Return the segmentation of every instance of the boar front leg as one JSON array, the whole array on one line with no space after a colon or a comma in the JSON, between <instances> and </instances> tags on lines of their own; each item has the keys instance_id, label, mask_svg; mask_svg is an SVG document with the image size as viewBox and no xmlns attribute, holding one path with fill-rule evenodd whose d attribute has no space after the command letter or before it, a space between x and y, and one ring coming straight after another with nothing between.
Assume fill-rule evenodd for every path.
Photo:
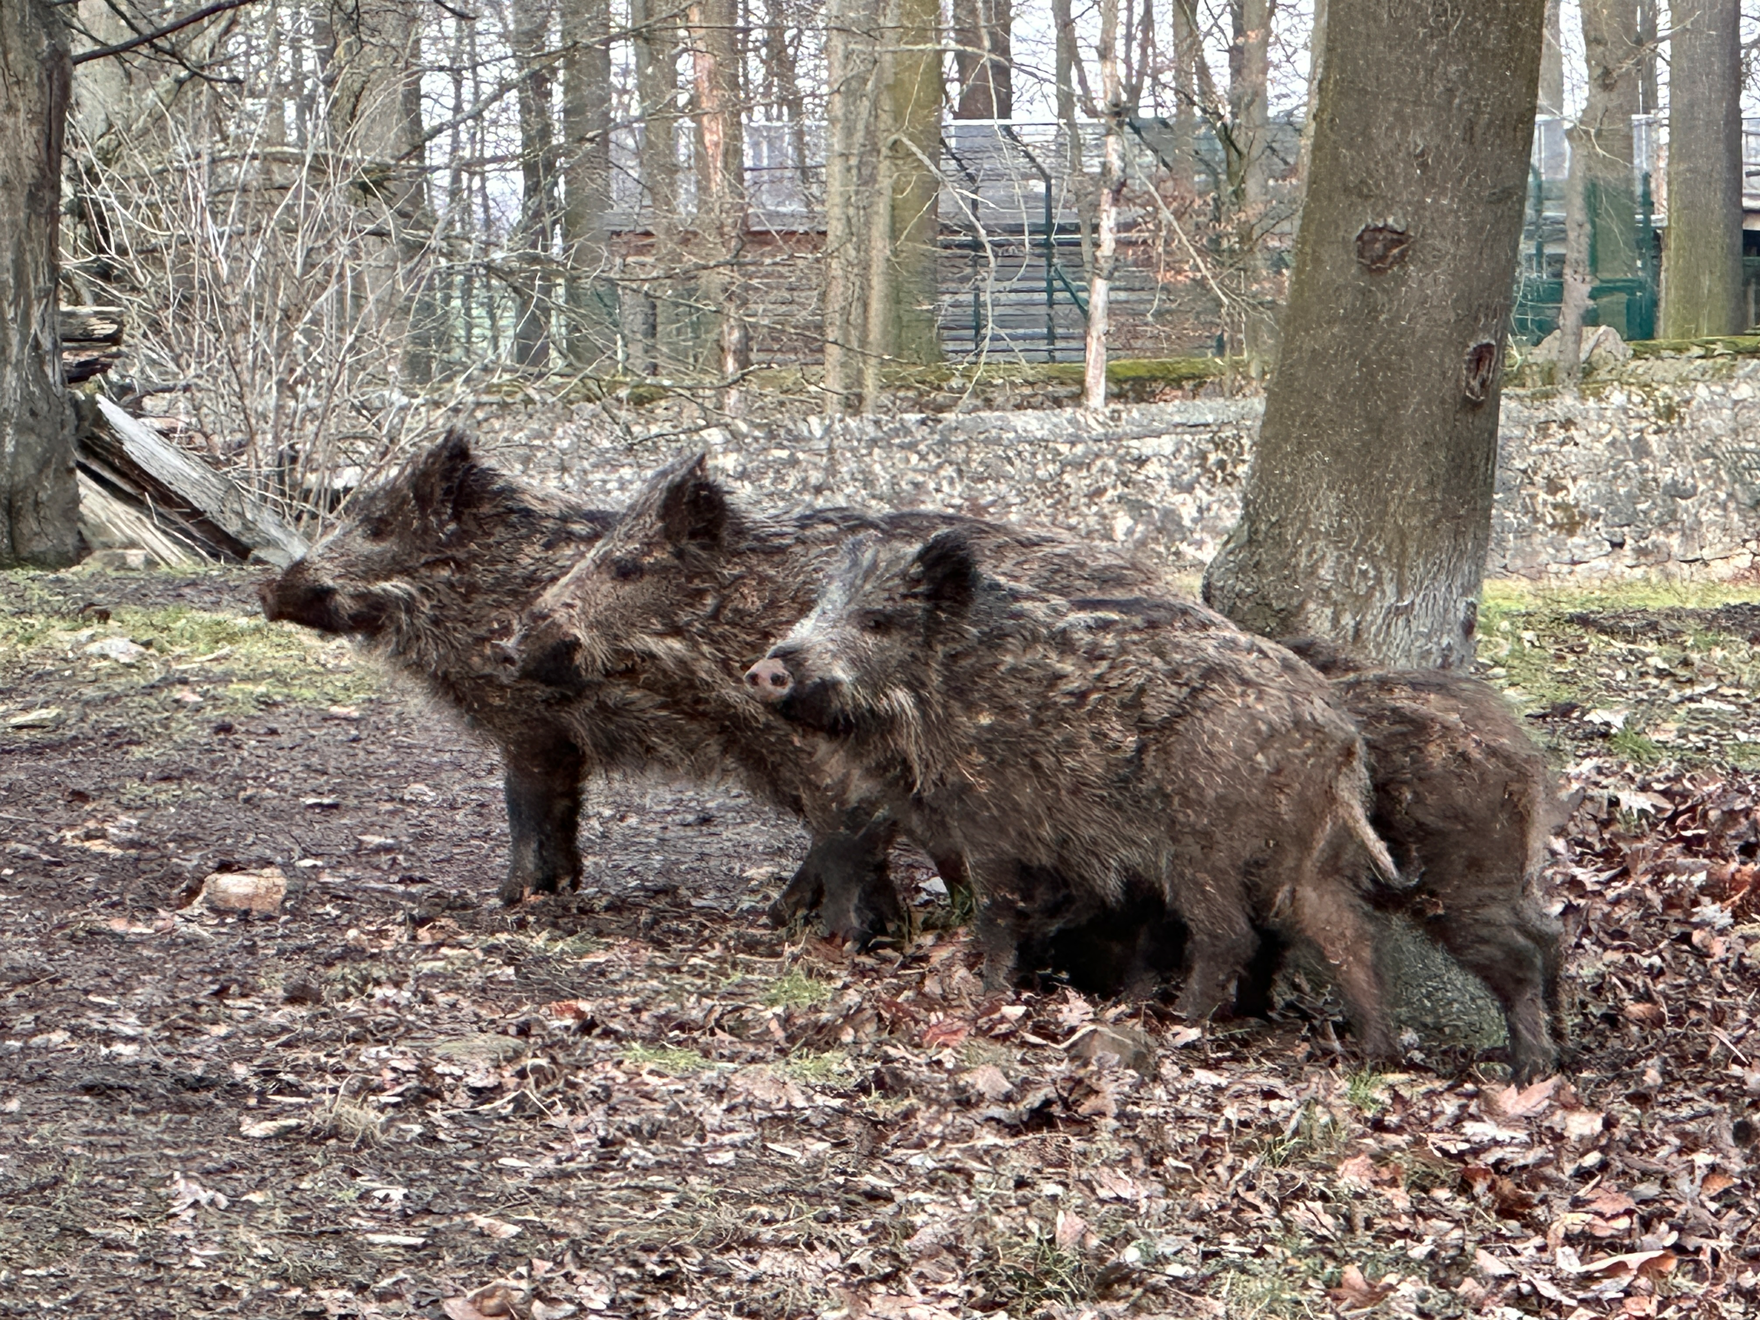
<instances>
[{"instance_id":1,"label":"boar front leg","mask_svg":"<svg viewBox=\"0 0 1760 1320\"><path fill-rule=\"evenodd\" d=\"M815 834L803 864L767 912L772 922L780 926L817 909L826 934L862 945L904 922L904 908L889 870L889 850L899 830L890 814L859 806L845 813L839 830Z\"/></svg>"},{"instance_id":2,"label":"boar front leg","mask_svg":"<svg viewBox=\"0 0 1760 1320\"><path fill-rule=\"evenodd\" d=\"M505 904L518 904L527 894L554 893L579 886L583 866L577 839L585 758L579 748L565 738L549 737L504 749L504 786L511 841L509 872L500 892Z\"/></svg>"}]
</instances>

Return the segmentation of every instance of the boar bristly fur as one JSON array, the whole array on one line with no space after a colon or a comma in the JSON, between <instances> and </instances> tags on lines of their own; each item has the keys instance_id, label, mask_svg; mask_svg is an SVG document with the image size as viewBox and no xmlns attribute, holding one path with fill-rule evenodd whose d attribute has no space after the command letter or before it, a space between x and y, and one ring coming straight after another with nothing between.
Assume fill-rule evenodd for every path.
<instances>
[{"instance_id":1,"label":"boar bristly fur","mask_svg":"<svg viewBox=\"0 0 1760 1320\"><path fill-rule=\"evenodd\" d=\"M1118 910L1137 881L1157 889L1190 932L1182 1011L1202 1019L1224 1004L1258 946L1257 922L1313 939L1334 968L1366 1052L1388 1056L1394 1045L1370 954L1369 917L1361 892L1368 867L1394 868L1363 816L1367 785L1357 731L1332 702L1324 681L1285 650L1227 626L1206 626L1207 613L1178 601L1059 599L1010 577L970 536L955 530L937 535L914 552L873 544L854 554L813 611L767 656L768 700L777 714L831 735L840 772L869 792L884 795L920 842L966 856L979 902L979 932L992 984L1014 978L1022 951L1044 947L1104 909Z\"/></svg>"},{"instance_id":2,"label":"boar bristly fur","mask_svg":"<svg viewBox=\"0 0 1760 1320\"><path fill-rule=\"evenodd\" d=\"M514 903L530 892L553 892L578 883L582 867L576 839L582 778L599 764L562 718L550 691L537 683L509 684L494 649L512 636L519 614L612 526L617 516L529 485L473 458L468 432L454 427L439 443L380 486L357 497L346 521L303 558L260 588L265 615L330 633L353 635L394 669L417 680L436 702L498 748L503 758L512 855L502 897Z\"/></svg>"},{"instance_id":3,"label":"boar bristly fur","mask_svg":"<svg viewBox=\"0 0 1760 1320\"><path fill-rule=\"evenodd\" d=\"M898 831L896 821L845 790L819 758L822 740L775 720L740 679L765 648L811 608L823 579L853 538L869 536L891 544L916 545L943 529L960 525L1010 559L1029 580L1081 574L1120 592L1143 591L1159 581L1157 574L1121 555L1093 551L1066 538L929 512L871 514L848 508L824 508L772 517L744 508L708 473L705 455L693 455L657 473L612 531L542 597L523 625L519 646L521 672L568 696L576 724L624 730L632 705L665 715L683 733L676 748L655 750L654 766L697 778L731 775L764 800L806 820L814 839L805 863L770 910L779 923L817 908L827 931L862 943L903 918L903 908L887 871L887 852ZM937 864L956 870L958 858L943 854Z\"/></svg>"}]
</instances>

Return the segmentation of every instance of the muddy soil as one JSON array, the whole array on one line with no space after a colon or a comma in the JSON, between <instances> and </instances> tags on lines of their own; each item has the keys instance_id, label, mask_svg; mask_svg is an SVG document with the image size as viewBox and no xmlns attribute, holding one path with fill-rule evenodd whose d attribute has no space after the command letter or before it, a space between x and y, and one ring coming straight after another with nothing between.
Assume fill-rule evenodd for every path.
<instances>
[{"instance_id":1,"label":"muddy soil","mask_svg":"<svg viewBox=\"0 0 1760 1320\"><path fill-rule=\"evenodd\" d=\"M495 901L506 841L496 760L340 645L257 620L249 574L0 575L0 1315L913 1317L1169 1316L1751 1314L1756 1298L1752 1151L1760 1126L1760 1034L1750 1034L1756 789L1742 771L1600 758L1573 765L1589 795L1553 870L1573 937L1574 1076L1514 1092L1497 1060L1420 1043L1404 1071L1364 1071L1321 989L1295 982L1278 1022L1192 1027L1157 1005L1099 1004L1061 990L986 996L964 935L931 899L928 869L901 855L925 930L906 946L859 955L765 925L761 912L804 848L800 830L732 792L620 781L595 786L582 842L591 860L581 892L508 910ZM216 873L266 895L263 913L219 907Z\"/></svg>"}]
</instances>

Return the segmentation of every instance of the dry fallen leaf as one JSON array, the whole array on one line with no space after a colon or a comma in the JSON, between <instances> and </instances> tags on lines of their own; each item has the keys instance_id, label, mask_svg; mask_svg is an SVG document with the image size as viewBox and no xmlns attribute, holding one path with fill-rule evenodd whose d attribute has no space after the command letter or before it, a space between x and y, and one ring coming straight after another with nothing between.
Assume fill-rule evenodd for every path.
<instances>
[{"instance_id":1,"label":"dry fallen leaf","mask_svg":"<svg viewBox=\"0 0 1760 1320\"><path fill-rule=\"evenodd\" d=\"M1375 1306L1394 1291L1394 1286L1384 1283L1370 1284L1357 1265L1349 1264L1343 1268L1338 1286L1327 1289L1328 1296L1346 1310L1366 1309Z\"/></svg>"},{"instance_id":2,"label":"dry fallen leaf","mask_svg":"<svg viewBox=\"0 0 1760 1320\"><path fill-rule=\"evenodd\" d=\"M1538 1116L1548 1107L1561 1082L1561 1078L1554 1076L1520 1089L1512 1086L1486 1092L1482 1100L1486 1111L1493 1118L1521 1118Z\"/></svg>"},{"instance_id":3,"label":"dry fallen leaf","mask_svg":"<svg viewBox=\"0 0 1760 1320\"><path fill-rule=\"evenodd\" d=\"M1069 1211L1058 1211L1055 1228L1055 1239L1058 1246L1065 1249L1071 1249L1080 1244L1089 1227L1088 1223L1078 1215Z\"/></svg>"}]
</instances>

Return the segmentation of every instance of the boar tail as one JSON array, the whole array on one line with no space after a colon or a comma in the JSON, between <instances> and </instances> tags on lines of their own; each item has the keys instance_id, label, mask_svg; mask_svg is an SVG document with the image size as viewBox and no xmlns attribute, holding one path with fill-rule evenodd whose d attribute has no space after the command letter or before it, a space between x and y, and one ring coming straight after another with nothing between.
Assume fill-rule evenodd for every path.
<instances>
[{"instance_id":1,"label":"boar tail","mask_svg":"<svg viewBox=\"0 0 1760 1320\"><path fill-rule=\"evenodd\" d=\"M1339 813L1345 824L1363 847L1378 878L1387 885L1401 889L1408 888L1411 882L1402 876L1386 844L1373 829L1363 805L1370 786L1360 744L1350 752L1349 760L1336 781Z\"/></svg>"}]
</instances>

